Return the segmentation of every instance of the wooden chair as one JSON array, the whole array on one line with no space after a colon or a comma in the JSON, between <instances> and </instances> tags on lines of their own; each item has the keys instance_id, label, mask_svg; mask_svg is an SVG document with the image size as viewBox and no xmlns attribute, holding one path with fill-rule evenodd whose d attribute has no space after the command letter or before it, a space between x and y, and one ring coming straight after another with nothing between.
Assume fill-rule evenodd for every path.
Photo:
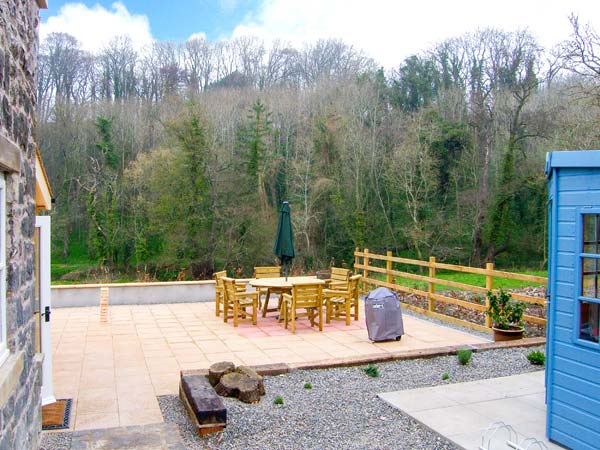
<instances>
[{"instance_id":1,"label":"wooden chair","mask_svg":"<svg viewBox=\"0 0 600 450\"><path fill-rule=\"evenodd\" d=\"M328 285L328 288L333 289L338 289L347 290L348 282L351 272L349 269L333 267L330 267L331 273L330 279L326 280Z\"/></svg>"},{"instance_id":2,"label":"wooden chair","mask_svg":"<svg viewBox=\"0 0 600 450\"><path fill-rule=\"evenodd\" d=\"M311 327L315 325L315 317L318 316L319 331L323 330L322 312L323 300L323 293L322 284L315 283L313 284L296 284L292 286L292 294L282 294L282 313L286 330L291 320L291 331L295 334L296 326L296 318L301 317L308 317L310 321ZM297 313L298 309L305 309L305 313Z\"/></svg>"},{"instance_id":3,"label":"wooden chair","mask_svg":"<svg viewBox=\"0 0 600 450\"><path fill-rule=\"evenodd\" d=\"M222 278L227 276L226 271L220 271L213 274L213 278L215 281L215 295L216 317L220 316L221 305L223 304L224 298L224 288Z\"/></svg>"},{"instance_id":4,"label":"wooden chair","mask_svg":"<svg viewBox=\"0 0 600 450\"><path fill-rule=\"evenodd\" d=\"M254 278L276 278L281 277L281 266L259 266L254 268ZM268 304L271 293L275 293L281 295L284 291L276 289L263 288L258 290L259 292L259 301L261 295L265 294L265 301L263 305L262 312L262 317L266 317L267 312L279 311L281 304L281 297L278 303L278 307L269 309Z\"/></svg>"},{"instance_id":5,"label":"wooden chair","mask_svg":"<svg viewBox=\"0 0 600 450\"><path fill-rule=\"evenodd\" d=\"M224 322L227 323L228 319L233 318L234 327L238 326L239 321L244 320L250 320L253 325L257 325L258 298L258 291L246 291L245 286L236 284L236 280L228 277L222 277L224 288L224 300L223 304ZM251 307L251 314L246 310Z\"/></svg>"},{"instance_id":6,"label":"wooden chair","mask_svg":"<svg viewBox=\"0 0 600 450\"><path fill-rule=\"evenodd\" d=\"M330 323L331 320L345 320L347 326L350 325L350 320L353 315L355 320L358 320L359 314L359 290L358 285L361 275L356 275L349 278L348 284L346 289L324 289L323 294L326 307L326 323Z\"/></svg>"}]
</instances>

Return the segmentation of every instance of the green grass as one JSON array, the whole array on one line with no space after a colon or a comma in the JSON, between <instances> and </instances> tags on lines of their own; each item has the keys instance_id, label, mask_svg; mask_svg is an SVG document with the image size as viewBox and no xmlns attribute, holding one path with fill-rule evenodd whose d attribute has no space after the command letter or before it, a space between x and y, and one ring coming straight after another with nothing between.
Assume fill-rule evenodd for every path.
<instances>
[{"instance_id":1,"label":"green grass","mask_svg":"<svg viewBox=\"0 0 600 450\"><path fill-rule=\"evenodd\" d=\"M78 282L74 281L61 280L62 277L68 273L77 272L87 273L88 271L96 266L94 263L88 262L72 262L67 263L51 263L51 276L52 284L73 284Z\"/></svg>"},{"instance_id":2,"label":"green grass","mask_svg":"<svg viewBox=\"0 0 600 450\"><path fill-rule=\"evenodd\" d=\"M438 270L436 274L436 278L481 287L485 287L487 278L483 275L468 273L444 271ZM494 277L494 288L512 289L535 286L540 286L543 284L504 278ZM401 277L395 277L395 284L426 291L428 286L427 282ZM547 277L547 271L522 271L517 273L525 275L531 275L543 277ZM436 290L460 290L462 289L441 284L436 284ZM385 280L385 275L372 273L370 276L376 276L377 279ZM423 275L427 276L428 272L424 270Z\"/></svg>"}]
</instances>

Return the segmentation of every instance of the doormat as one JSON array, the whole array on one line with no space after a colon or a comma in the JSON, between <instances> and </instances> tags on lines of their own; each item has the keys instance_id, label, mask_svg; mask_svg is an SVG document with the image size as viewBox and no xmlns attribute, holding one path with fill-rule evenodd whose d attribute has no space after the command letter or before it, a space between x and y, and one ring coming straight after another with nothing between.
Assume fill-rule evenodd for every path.
<instances>
[{"instance_id":1,"label":"doormat","mask_svg":"<svg viewBox=\"0 0 600 450\"><path fill-rule=\"evenodd\" d=\"M70 415L72 402L72 399L60 399L55 402L42 407L42 430L56 430L69 428Z\"/></svg>"}]
</instances>

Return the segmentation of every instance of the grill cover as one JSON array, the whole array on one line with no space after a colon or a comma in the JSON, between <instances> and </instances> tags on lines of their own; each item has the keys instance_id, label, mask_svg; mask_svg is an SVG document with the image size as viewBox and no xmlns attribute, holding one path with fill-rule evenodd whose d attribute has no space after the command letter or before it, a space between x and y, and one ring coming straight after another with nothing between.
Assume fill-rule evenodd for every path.
<instances>
[{"instance_id":1,"label":"grill cover","mask_svg":"<svg viewBox=\"0 0 600 450\"><path fill-rule=\"evenodd\" d=\"M404 333L403 324L402 313L399 299L396 293L384 287L380 287L370 292L365 300L365 316L369 339L373 341L399 340Z\"/></svg>"}]
</instances>

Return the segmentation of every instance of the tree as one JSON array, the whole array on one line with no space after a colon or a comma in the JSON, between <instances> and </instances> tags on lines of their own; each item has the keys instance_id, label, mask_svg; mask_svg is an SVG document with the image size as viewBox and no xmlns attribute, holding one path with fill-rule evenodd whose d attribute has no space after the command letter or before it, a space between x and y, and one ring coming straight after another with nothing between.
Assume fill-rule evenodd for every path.
<instances>
[{"instance_id":1,"label":"tree","mask_svg":"<svg viewBox=\"0 0 600 450\"><path fill-rule=\"evenodd\" d=\"M581 82L578 87L578 91L586 97L595 99L596 105L600 106L600 36L590 24L581 25L579 21L579 17L575 15L571 15L569 19L571 23L573 31L570 39L563 43L560 50L560 55L564 61L564 65L567 69L581 77Z\"/></svg>"},{"instance_id":2,"label":"tree","mask_svg":"<svg viewBox=\"0 0 600 450\"><path fill-rule=\"evenodd\" d=\"M266 106L258 99L254 103L248 116L248 122L241 132L241 145L243 148L246 161L246 168L248 176L257 189L259 207L262 214L266 214L268 207L267 189L266 188L268 167L269 149L269 144L268 140L271 133L271 113L266 110Z\"/></svg>"}]
</instances>

